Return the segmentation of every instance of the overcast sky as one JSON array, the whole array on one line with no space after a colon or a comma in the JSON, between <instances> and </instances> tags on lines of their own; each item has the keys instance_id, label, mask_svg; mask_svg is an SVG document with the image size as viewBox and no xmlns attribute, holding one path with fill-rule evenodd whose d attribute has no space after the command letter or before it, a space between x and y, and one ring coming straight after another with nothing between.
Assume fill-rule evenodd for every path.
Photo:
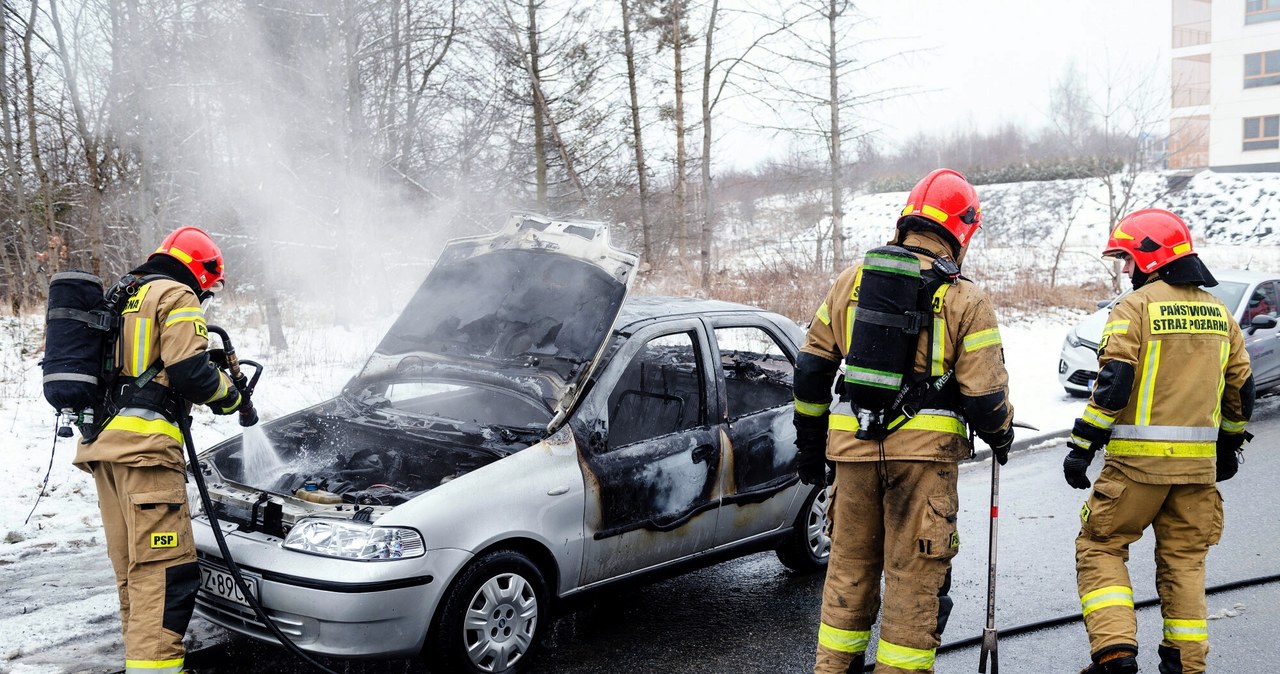
<instances>
[{"instance_id":1,"label":"overcast sky","mask_svg":"<svg viewBox=\"0 0 1280 674\"><path fill-rule=\"evenodd\" d=\"M859 0L854 4L875 23L857 28L869 37L894 38L885 48L917 51L897 59L871 74L876 81L913 88L921 93L892 100L869 112L884 141L891 143L910 136L920 129L944 130L969 126L984 129L1009 120L1036 129L1048 123L1049 91L1073 61L1094 91L1100 91L1109 79L1116 84L1135 77L1157 78L1162 91L1168 87L1171 1L1165 0ZM772 142L753 146L762 154L783 152L790 140L780 136Z\"/></svg>"}]
</instances>

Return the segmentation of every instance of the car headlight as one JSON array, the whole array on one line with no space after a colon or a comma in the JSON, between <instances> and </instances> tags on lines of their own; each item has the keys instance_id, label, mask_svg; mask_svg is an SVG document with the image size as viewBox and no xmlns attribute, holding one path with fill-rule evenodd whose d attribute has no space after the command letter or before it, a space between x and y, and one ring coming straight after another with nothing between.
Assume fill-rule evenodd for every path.
<instances>
[{"instance_id":1,"label":"car headlight","mask_svg":"<svg viewBox=\"0 0 1280 674\"><path fill-rule=\"evenodd\" d=\"M421 535L413 529L397 527L381 527L366 523L332 518L309 518L298 522L289 532L283 544L283 548L314 554L356 560L382 560L418 557L424 554L425 549Z\"/></svg>"},{"instance_id":2,"label":"car headlight","mask_svg":"<svg viewBox=\"0 0 1280 674\"><path fill-rule=\"evenodd\" d=\"M1067 343L1073 348L1079 347L1083 344L1074 328L1067 333L1066 338Z\"/></svg>"}]
</instances>

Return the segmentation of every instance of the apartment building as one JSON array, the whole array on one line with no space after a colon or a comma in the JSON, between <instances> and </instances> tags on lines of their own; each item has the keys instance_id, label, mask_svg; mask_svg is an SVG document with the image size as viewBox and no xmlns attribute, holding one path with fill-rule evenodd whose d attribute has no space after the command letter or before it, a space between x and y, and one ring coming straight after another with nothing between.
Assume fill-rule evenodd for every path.
<instances>
[{"instance_id":1,"label":"apartment building","mask_svg":"<svg viewBox=\"0 0 1280 674\"><path fill-rule=\"evenodd\" d=\"M1167 165L1173 169L1212 169L1225 172L1280 171L1280 0L1172 0L1172 107Z\"/></svg>"}]
</instances>

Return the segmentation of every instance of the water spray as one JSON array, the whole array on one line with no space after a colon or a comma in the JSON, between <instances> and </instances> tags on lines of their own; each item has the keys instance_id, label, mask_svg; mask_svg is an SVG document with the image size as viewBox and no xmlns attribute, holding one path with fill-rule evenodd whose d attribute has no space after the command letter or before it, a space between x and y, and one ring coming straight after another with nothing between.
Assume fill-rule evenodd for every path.
<instances>
[{"instance_id":1,"label":"water spray","mask_svg":"<svg viewBox=\"0 0 1280 674\"><path fill-rule=\"evenodd\" d=\"M187 451L189 464L201 499L201 503L222 558L238 589L246 598L257 617L283 647L315 669L326 674L337 674L303 651L286 636L280 630L267 614L256 595L250 591L238 565L231 555L210 498L190 429L190 416L181 414L179 422ZM254 426L259 419L251 400L252 394L263 369L259 363L248 360L239 360L227 332L220 327L209 325L207 329L221 337L225 359L219 366L225 370L242 397L239 413L239 422L242 427ZM253 366L255 371L251 379L241 371L241 365Z\"/></svg>"}]
</instances>

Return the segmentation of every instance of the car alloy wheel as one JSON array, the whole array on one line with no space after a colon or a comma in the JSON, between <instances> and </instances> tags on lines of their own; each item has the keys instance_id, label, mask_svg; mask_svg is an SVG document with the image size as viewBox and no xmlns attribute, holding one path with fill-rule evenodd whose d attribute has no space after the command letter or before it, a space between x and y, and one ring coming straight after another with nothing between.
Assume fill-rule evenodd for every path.
<instances>
[{"instance_id":1,"label":"car alloy wheel","mask_svg":"<svg viewBox=\"0 0 1280 674\"><path fill-rule=\"evenodd\" d=\"M827 530L830 487L818 491L811 503L806 516L806 528L809 551L815 559L825 559L829 557L831 545Z\"/></svg>"},{"instance_id":2,"label":"car alloy wheel","mask_svg":"<svg viewBox=\"0 0 1280 674\"><path fill-rule=\"evenodd\" d=\"M811 488L793 526L790 534L775 551L783 565L795 571L804 573L824 570L829 559L831 543L827 531L830 492L829 488Z\"/></svg>"},{"instance_id":3,"label":"car alloy wheel","mask_svg":"<svg viewBox=\"0 0 1280 674\"><path fill-rule=\"evenodd\" d=\"M472 598L467 610L462 635L468 656L474 666L481 671L501 672L516 664L530 649L536 631L539 609L537 596L530 582L516 573L503 573L490 578L481 585Z\"/></svg>"},{"instance_id":4,"label":"car alloy wheel","mask_svg":"<svg viewBox=\"0 0 1280 674\"><path fill-rule=\"evenodd\" d=\"M458 672L469 674L515 674L526 669L540 648L551 601L548 587L541 568L523 553L508 549L497 549L479 556L460 572L446 592L431 626L422 654L433 671Z\"/></svg>"}]
</instances>

